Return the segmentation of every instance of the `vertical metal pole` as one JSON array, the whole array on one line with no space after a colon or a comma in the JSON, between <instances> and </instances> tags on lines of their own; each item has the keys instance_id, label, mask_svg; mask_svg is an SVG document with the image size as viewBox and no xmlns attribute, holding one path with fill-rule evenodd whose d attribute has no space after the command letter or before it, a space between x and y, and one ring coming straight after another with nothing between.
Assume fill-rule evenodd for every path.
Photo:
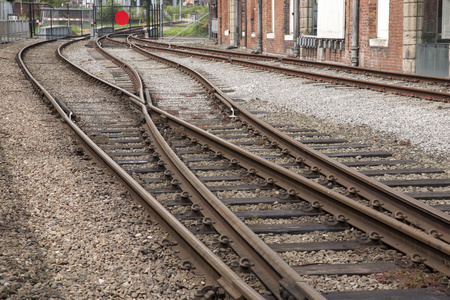
<instances>
[{"instance_id":1,"label":"vertical metal pole","mask_svg":"<svg viewBox=\"0 0 450 300\"><path fill-rule=\"evenodd\" d=\"M35 26L34 28L35 23L34 16L34 3L33 1L30 5L30 10L29 8L30 13L31 25L31 37L35 36L34 35L34 30Z\"/></svg>"},{"instance_id":2,"label":"vertical metal pole","mask_svg":"<svg viewBox=\"0 0 450 300\"><path fill-rule=\"evenodd\" d=\"M258 9L257 13L258 15L257 20L258 18L257 36L257 48L256 53L262 53L262 0L258 0Z\"/></svg>"},{"instance_id":3,"label":"vertical metal pole","mask_svg":"<svg viewBox=\"0 0 450 300\"><path fill-rule=\"evenodd\" d=\"M244 29L245 35L244 44L245 48L247 48L248 30L247 25L248 27L247 20L247 0L244 0L243 6L244 18Z\"/></svg>"},{"instance_id":4,"label":"vertical metal pole","mask_svg":"<svg viewBox=\"0 0 450 300\"><path fill-rule=\"evenodd\" d=\"M155 2L152 2L153 6L152 8L153 10L153 15L152 24L155 28L156 30L152 32L152 36L155 37L159 36L158 35L159 26L158 21L158 14L156 2L157 0L154 0Z\"/></svg>"},{"instance_id":5,"label":"vertical metal pole","mask_svg":"<svg viewBox=\"0 0 450 300\"><path fill-rule=\"evenodd\" d=\"M359 64L359 59L358 55L359 49L359 0L353 0L352 17L352 35L351 56L351 65L354 66L358 66Z\"/></svg>"},{"instance_id":6,"label":"vertical metal pole","mask_svg":"<svg viewBox=\"0 0 450 300\"><path fill-rule=\"evenodd\" d=\"M68 29L69 31L70 23L70 14L69 5L69 1L67 4L67 21Z\"/></svg>"},{"instance_id":7,"label":"vertical metal pole","mask_svg":"<svg viewBox=\"0 0 450 300\"><path fill-rule=\"evenodd\" d=\"M150 21L152 26L148 28L151 28L151 33L151 37L155 37L153 35L153 28L152 28L155 23L155 9L153 1L152 2L151 9L152 17Z\"/></svg>"},{"instance_id":8,"label":"vertical metal pole","mask_svg":"<svg viewBox=\"0 0 450 300\"><path fill-rule=\"evenodd\" d=\"M295 57L299 57L300 55L299 45L298 41L299 35L299 1L297 0L292 0L290 1L294 1L293 4L294 5L293 10L294 15L293 20L294 24L293 25L293 32L294 50L294 55Z\"/></svg>"},{"instance_id":9,"label":"vertical metal pole","mask_svg":"<svg viewBox=\"0 0 450 300\"><path fill-rule=\"evenodd\" d=\"M234 46L237 47L239 46L239 19L240 21L239 14L239 10L240 12L239 5L240 1L239 0L235 0L235 20L234 25L235 29L234 42Z\"/></svg>"},{"instance_id":10,"label":"vertical metal pole","mask_svg":"<svg viewBox=\"0 0 450 300\"><path fill-rule=\"evenodd\" d=\"M163 0L160 0L160 25L161 23L160 32L160 37L163 37L163 25L164 21L163 4Z\"/></svg>"},{"instance_id":11,"label":"vertical metal pole","mask_svg":"<svg viewBox=\"0 0 450 300\"><path fill-rule=\"evenodd\" d=\"M102 4L103 0L100 0L100 13L101 23L100 27L103 28L103 15L102 6L103 8Z\"/></svg>"},{"instance_id":12,"label":"vertical metal pole","mask_svg":"<svg viewBox=\"0 0 450 300\"><path fill-rule=\"evenodd\" d=\"M182 21L182 15L181 17L182 9L181 8L182 4L182 0L179 0L179 21Z\"/></svg>"},{"instance_id":13,"label":"vertical metal pole","mask_svg":"<svg viewBox=\"0 0 450 300\"><path fill-rule=\"evenodd\" d=\"M111 23L113 31L114 33L114 0L111 0Z\"/></svg>"},{"instance_id":14,"label":"vertical metal pole","mask_svg":"<svg viewBox=\"0 0 450 300\"><path fill-rule=\"evenodd\" d=\"M147 0L147 22L148 28L147 26L148 30L148 37L150 37L150 0Z\"/></svg>"},{"instance_id":15,"label":"vertical metal pole","mask_svg":"<svg viewBox=\"0 0 450 300\"><path fill-rule=\"evenodd\" d=\"M97 24L96 26L97 18L97 7L94 2L93 6L92 17L93 21L91 31L92 29L91 37L94 37L95 39L96 34Z\"/></svg>"}]
</instances>

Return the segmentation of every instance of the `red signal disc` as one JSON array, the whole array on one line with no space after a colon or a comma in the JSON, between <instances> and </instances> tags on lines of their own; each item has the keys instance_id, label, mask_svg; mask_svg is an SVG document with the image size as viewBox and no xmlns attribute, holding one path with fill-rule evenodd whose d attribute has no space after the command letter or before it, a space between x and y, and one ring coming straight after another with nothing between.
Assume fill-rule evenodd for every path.
<instances>
[{"instance_id":1,"label":"red signal disc","mask_svg":"<svg viewBox=\"0 0 450 300\"><path fill-rule=\"evenodd\" d=\"M128 23L129 19L129 15L124 11L118 11L115 15L115 19L116 23L120 25L124 25Z\"/></svg>"}]
</instances>

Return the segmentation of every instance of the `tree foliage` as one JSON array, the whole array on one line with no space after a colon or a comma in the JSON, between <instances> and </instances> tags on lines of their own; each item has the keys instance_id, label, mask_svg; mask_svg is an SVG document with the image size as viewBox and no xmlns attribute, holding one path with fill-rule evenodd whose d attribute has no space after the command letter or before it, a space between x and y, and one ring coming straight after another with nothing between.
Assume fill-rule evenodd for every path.
<instances>
[{"instance_id":1,"label":"tree foliage","mask_svg":"<svg viewBox=\"0 0 450 300\"><path fill-rule=\"evenodd\" d=\"M196 6L182 7L181 11L182 17L184 17L188 14L193 14L198 13L201 15L203 15L208 12L208 7L206 6L202 6L194 5ZM167 21L172 21L172 16L175 14L179 15L179 6L165 6L164 9L165 14L167 19Z\"/></svg>"},{"instance_id":2,"label":"tree foliage","mask_svg":"<svg viewBox=\"0 0 450 300\"><path fill-rule=\"evenodd\" d=\"M112 0L108 0L106 4L102 4L101 9L99 7L100 17L104 20L110 20L114 19L115 14L119 11L123 10L123 5Z\"/></svg>"}]
</instances>

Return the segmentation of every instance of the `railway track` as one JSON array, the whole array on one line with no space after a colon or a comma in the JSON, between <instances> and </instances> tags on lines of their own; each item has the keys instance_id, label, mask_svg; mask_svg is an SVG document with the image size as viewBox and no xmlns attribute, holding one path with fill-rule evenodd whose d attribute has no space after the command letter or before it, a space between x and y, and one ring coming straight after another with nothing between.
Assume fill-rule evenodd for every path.
<instances>
[{"instance_id":1,"label":"railway track","mask_svg":"<svg viewBox=\"0 0 450 300\"><path fill-rule=\"evenodd\" d=\"M211 122L208 122L208 117L197 117L197 118L202 121L197 121L197 124L207 124ZM170 107L169 106L168 111L174 112L181 112L184 110L186 110L186 108L180 107L178 109L176 108ZM252 144L258 143L254 141L253 141L249 143ZM142 71L143 74L147 73L146 71ZM203 82L201 79L197 79L198 81L202 81ZM184 70L184 67L180 67L180 68ZM189 110L185 113L189 114ZM192 113L191 116L191 120L190 121L192 122ZM281 153L283 150L279 149ZM446 218L445 214L443 217ZM398 219L398 214L396 218ZM206 106L202 106L203 108ZM245 144L245 141L244 143L241 144ZM162 82L158 83L161 84L161 83ZM159 59L161 60L160 57ZM211 119L210 117L209 119ZM319 133L318 135L320 135ZM210 145L209 143L208 145ZM267 150L266 148L265 150ZM172 64L173 66L173 63ZM445 229L444 230L445 232Z\"/></svg>"},{"instance_id":2,"label":"railway track","mask_svg":"<svg viewBox=\"0 0 450 300\"><path fill-rule=\"evenodd\" d=\"M111 152L120 152L124 149L145 150L148 146L143 138L138 139L145 131L142 117L139 112L138 108L145 108L142 104L143 99L136 97L124 90L112 85L106 85L106 88L113 89L115 96L105 92L104 82L98 78L87 76L85 80L77 74L81 70L70 71L67 66L54 64L56 57L54 53L61 46L59 42L44 42L25 48L19 54L18 58L26 73L40 93L44 96L53 104L60 115L71 127L84 143L87 151L94 157L109 167L132 191L142 206L170 233L171 240L163 241L166 246L173 246L182 250L179 255L182 259L180 267L189 271L195 264L198 275L204 277L209 284L198 291L199 296L218 295L227 294L237 299L242 296L249 299L257 299L262 298L237 276L220 260L171 215L138 183L128 174L124 170L118 163L129 166L134 164L122 161ZM80 84L79 89L75 90L71 87L65 86L63 82L50 79L42 75L49 71L53 74L64 74ZM38 63L33 66L34 59L39 52L46 54ZM56 96L54 97L35 79L31 72L40 79L45 86ZM82 131L73 121L77 119L86 132ZM135 101L128 102L122 99L123 95L130 97ZM116 158L116 162L103 151L109 151L111 155ZM90 89L81 89L83 85L89 85ZM102 137L100 133L107 134L107 138ZM84 150L80 149L80 155L84 154ZM146 155L151 157L151 152ZM45 66L50 69L44 70Z\"/></svg>"},{"instance_id":3,"label":"railway track","mask_svg":"<svg viewBox=\"0 0 450 300\"><path fill-rule=\"evenodd\" d=\"M203 59L226 62L237 65L294 76L301 77L329 84L349 86L406 96L445 102L450 102L450 94L448 90L450 83L448 78L435 77L384 71L336 64L269 55L255 54L196 47L163 43L131 37L134 42L145 48L155 50L165 51L181 55L201 57Z\"/></svg>"},{"instance_id":4,"label":"railway track","mask_svg":"<svg viewBox=\"0 0 450 300\"><path fill-rule=\"evenodd\" d=\"M197 233L197 237L223 258L223 263L243 276L259 292L236 285L241 280L231 274L225 282L214 273L213 278L223 289L212 286L202 291L204 297L219 297L225 293L233 298L241 296L248 298L264 296L286 299L292 296L296 299L319 299L323 297L309 287L298 274L309 274L309 278L321 275L330 276L352 274L349 269L357 270L358 275L372 274L376 270L395 271L402 266L427 265L448 275L448 266L438 266L448 254L436 254L426 243L449 250L443 234L440 239L426 234L421 230L410 229L408 222L396 221L387 208L387 215L353 199L323 186L307 177L318 177L317 171L302 176L296 173L309 164L309 160L294 156L294 166L287 168L275 163L292 162L287 156L286 150L270 139L265 139L254 129L258 122L251 124L242 118L245 112L218 90L212 87L205 78L197 75L196 80L202 83L207 92L203 97L197 87L182 86L182 78L178 76L182 90L173 99L165 99L163 92L151 91L152 97L147 96L147 101L153 100L160 108L148 103L150 117L142 117L139 110L146 111L143 101L145 92L135 71L123 61L114 61L129 74L139 98L122 89L110 108L106 107L105 100L90 104L65 101L62 94L59 103L68 111L59 113L67 120L70 110L80 120L76 121L100 147L150 193L167 206L190 231ZM364 271L362 265L341 266L335 264L337 271L326 270L330 265L314 266L294 264L296 259L283 258L297 267L290 267L273 251L305 253L338 250L353 251L357 257L358 252L385 258L378 266L375 262ZM322 243L297 243L264 245L256 235L270 240L274 233L306 234L310 230L333 236L329 241ZM261 158L223 139L244 145L250 142L266 157ZM181 106L179 99L184 94L196 103L191 112ZM322 135L311 131L303 131L283 125L288 132L302 133L316 139ZM205 264L196 259L185 259L183 267L190 269ZM382 250L381 242L390 244L413 258L408 260L401 252ZM274 220L280 216L290 221L279 224L257 224L263 219ZM138 109L123 105L123 98L130 99ZM189 122L214 132L216 135L206 134ZM154 77L166 68L159 64L153 71ZM234 207L235 213L231 213L217 198ZM237 217L244 219L253 232L241 224ZM173 116L175 111L183 113L182 120ZM186 72L188 68L164 61ZM379 230L367 226L369 218ZM244 205L257 205L259 209L251 210ZM160 133L169 141L171 147L163 142ZM341 297L337 294L325 295L330 299ZM365 230L368 234L351 229L355 227ZM111 50L102 53L112 59ZM388 233L392 229L389 225L397 226L396 232ZM407 245L397 245L399 240L405 240ZM436 215L446 219L441 213L431 210ZM351 297L360 298L362 294L354 293ZM233 193L242 197L225 197ZM364 222L359 216L360 212L365 214ZM400 227L405 227L406 233L400 233ZM253 137L247 140L249 129ZM148 206L148 194L143 203ZM199 177L188 175L195 171ZM215 97L224 102L211 101ZM127 176L119 170L122 179ZM144 194L142 188L134 187ZM422 210L423 205L415 203ZM339 234L345 242L339 241ZM226 116L219 120L218 115Z\"/></svg>"}]
</instances>

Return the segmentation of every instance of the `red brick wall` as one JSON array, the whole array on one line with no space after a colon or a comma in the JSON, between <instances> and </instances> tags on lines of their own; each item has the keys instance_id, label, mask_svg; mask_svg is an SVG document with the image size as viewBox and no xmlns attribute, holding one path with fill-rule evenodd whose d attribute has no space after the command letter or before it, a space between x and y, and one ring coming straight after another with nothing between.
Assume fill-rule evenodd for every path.
<instances>
[{"instance_id":1,"label":"red brick wall","mask_svg":"<svg viewBox=\"0 0 450 300\"><path fill-rule=\"evenodd\" d=\"M242 37L241 44L242 46L246 45L246 48L251 49L256 49L257 45L257 33L258 23L257 4L257 0L247 0L246 15L247 26L245 29L245 20L243 26L243 31L245 31L245 36ZM253 32L254 36L251 36Z\"/></svg>"},{"instance_id":2,"label":"red brick wall","mask_svg":"<svg viewBox=\"0 0 450 300\"><path fill-rule=\"evenodd\" d=\"M225 44L229 45L230 43L230 35L226 36L224 34L225 30L227 30L231 31L230 22L230 5L229 0L220 0L222 1L218 1L218 18L219 22L218 35L219 43L221 44Z\"/></svg>"},{"instance_id":3,"label":"red brick wall","mask_svg":"<svg viewBox=\"0 0 450 300\"><path fill-rule=\"evenodd\" d=\"M359 41L360 45L360 65L369 68L397 71L402 71L402 64L403 56L402 52L403 46L403 0L390 0L389 23L389 32L388 47L373 47L369 46L369 39L377 37L377 14L376 10L377 4L377 0L371 0L369 1L360 1L360 37ZM347 26L347 31L352 29Z\"/></svg>"},{"instance_id":4,"label":"red brick wall","mask_svg":"<svg viewBox=\"0 0 450 300\"><path fill-rule=\"evenodd\" d=\"M272 32L272 0L263 0L263 51L266 52L280 54L285 54L288 50L293 48L293 41L286 41L285 37L289 32L289 0L285 0L281 1L277 0L275 2L275 25L274 38L267 38L267 34Z\"/></svg>"},{"instance_id":5,"label":"red brick wall","mask_svg":"<svg viewBox=\"0 0 450 300\"><path fill-rule=\"evenodd\" d=\"M365 67L397 71L402 71L403 27L403 0L390 0L388 47L369 47L369 40L377 37L377 0L360 1L359 49L360 65ZM263 0L263 31L262 35L263 41L262 47L264 52L289 55L293 52L294 42L285 40L285 35L289 34L290 0L275 0L275 27L274 38L267 38L267 34L272 32L272 0ZM347 0L345 11L346 15L345 44L344 50L335 49L326 49L320 50L307 47L302 53L304 57L317 59L318 51L324 51L323 57L328 61L350 64L351 60L352 12L353 0ZM258 21L257 0L247 0L246 29L244 21L241 27L246 33L240 40L240 46L255 50L257 46L257 35ZM231 44L230 35L225 36L223 32L227 29L231 31L233 24L230 24L230 2L235 0L219 0L219 44Z\"/></svg>"}]
</instances>

